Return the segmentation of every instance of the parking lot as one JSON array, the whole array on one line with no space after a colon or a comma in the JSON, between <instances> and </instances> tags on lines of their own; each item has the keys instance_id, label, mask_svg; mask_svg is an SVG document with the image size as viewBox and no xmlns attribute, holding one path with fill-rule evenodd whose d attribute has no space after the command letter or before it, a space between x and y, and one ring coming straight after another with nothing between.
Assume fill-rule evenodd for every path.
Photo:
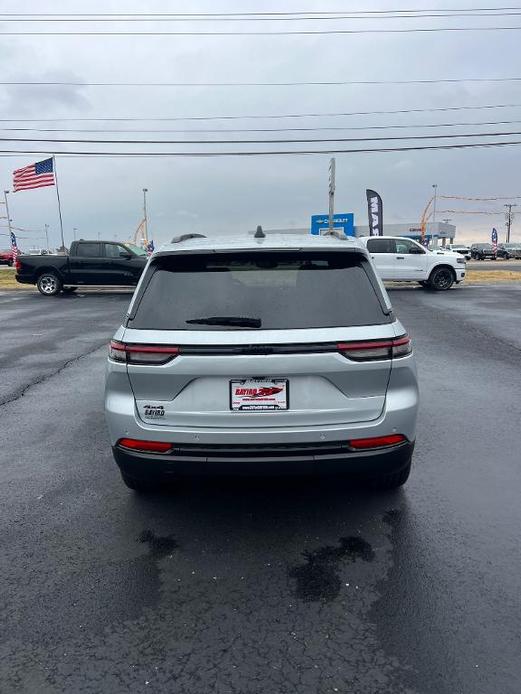
<instances>
[{"instance_id":1,"label":"parking lot","mask_svg":"<svg viewBox=\"0 0 521 694\"><path fill-rule=\"evenodd\" d=\"M422 399L414 469L403 491L380 494L353 485L310 480L188 483L166 493L139 498L123 486L111 457L103 417L103 381L106 345L125 311L130 293L91 291L50 299L31 291L0 292L0 409L3 437L0 455L1 585L0 690L31 692L181 692L252 693L319 692L439 694L518 694L520 678L520 454L516 445L521 415L520 323L521 283L467 287L434 294L412 286L389 291L395 310L413 338L419 368Z\"/></svg>"}]
</instances>

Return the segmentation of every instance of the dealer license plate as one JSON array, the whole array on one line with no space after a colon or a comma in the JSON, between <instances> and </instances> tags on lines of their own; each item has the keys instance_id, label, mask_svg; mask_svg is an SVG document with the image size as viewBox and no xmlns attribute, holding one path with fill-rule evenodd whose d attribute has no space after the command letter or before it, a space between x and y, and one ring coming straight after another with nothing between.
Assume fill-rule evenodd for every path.
<instances>
[{"instance_id":1,"label":"dealer license plate","mask_svg":"<svg viewBox=\"0 0 521 694\"><path fill-rule=\"evenodd\" d=\"M250 378L252 379L234 380L230 381L230 409L233 411L262 411L287 410L289 403L289 391L287 379L276 379Z\"/></svg>"}]
</instances>

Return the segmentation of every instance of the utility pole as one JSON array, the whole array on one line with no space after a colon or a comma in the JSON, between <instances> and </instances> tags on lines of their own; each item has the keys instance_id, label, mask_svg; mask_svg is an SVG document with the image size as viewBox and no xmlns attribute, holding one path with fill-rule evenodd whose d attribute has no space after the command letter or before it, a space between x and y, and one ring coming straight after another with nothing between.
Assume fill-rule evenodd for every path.
<instances>
[{"instance_id":1,"label":"utility pole","mask_svg":"<svg viewBox=\"0 0 521 694\"><path fill-rule=\"evenodd\" d=\"M49 226L50 225L46 224L44 226L46 241L46 250L48 251L50 250L49 243L49 239L48 232Z\"/></svg>"},{"instance_id":2,"label":"utility pole","mask_svg":"<svg viewBox=\"0 0 521 694\"><path fill-rule=\"evenodd\" d=\"M505 208L508 208L505 214L507 231L506 236L506 243L510 243L511 228L512 222L515 216L512 210L513 207L517 207L517 204L512 204L508 203L510 204L505 204Z\"/></svg>"},{"instance_id":3,"label":"utility pole","mask_svg":"<svg viewBox=\"0 0 521 694\"><path fill-rule=\"evenodd\" d=\"M148 238L148 225L147 212L146 195L148 191L148 189L147 188L143 188L143 202L144 224L144 230L145 242L148 246L149 239Z\"/></svg>"},{"instance_id":4,"label":"utility pole","mask_svg":"<svg viewBox=\"0 0 521 694\"><path fill-rule=\"evenodd\" d=\"M329 170L329 204L328 227L328 233L332 235L334 228L334 198L335 192L336 162L334 157L330 159Z\"/></svg>"}]
</instances>

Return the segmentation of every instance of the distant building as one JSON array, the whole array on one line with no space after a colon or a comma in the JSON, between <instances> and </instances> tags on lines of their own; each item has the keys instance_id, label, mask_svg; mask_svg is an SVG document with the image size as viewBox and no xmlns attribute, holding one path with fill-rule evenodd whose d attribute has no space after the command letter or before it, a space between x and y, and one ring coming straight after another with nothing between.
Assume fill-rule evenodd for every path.
<instances>
[{"instance_id":1,"label":"distant building","mask_svg":"<svg viewBox=\"0 0 521 694\"><path fill-rule=\"evenodd\" d=\"M456 236L456 226L443 222L436 222L426 224L426 236L429 242L435 246L444 245L448 242L453 243ZM384 234L391 236L401 236L414 239L419 240L421 236L421 228L419 222L393 224L384 222ZM310 234L310 228L302 228L262 229L267 233L279 233L300 235L303 234ZM367 225L355 225L354 230L356 236L366 236L370 233Z\"/></svg>"},{"instance_id":2,"label":"distant building","mask_svg":"<svg viewBox=\"0 0 521 694\"><path fill-rule=\"evenodd\" d=\"M439 245L440 241L443 246L447 241L452 244L456 236L456 226L443 222L437 222L433 223L427 223L426 228L426 238L435 245ZM420 223L384 223L384 234L391 236L401 236L414 239L419 240L421 236L421 228ZM356 236L366 236L370 233L368 226L358 225L354 227Z\"/></svg>"}]
</instances>

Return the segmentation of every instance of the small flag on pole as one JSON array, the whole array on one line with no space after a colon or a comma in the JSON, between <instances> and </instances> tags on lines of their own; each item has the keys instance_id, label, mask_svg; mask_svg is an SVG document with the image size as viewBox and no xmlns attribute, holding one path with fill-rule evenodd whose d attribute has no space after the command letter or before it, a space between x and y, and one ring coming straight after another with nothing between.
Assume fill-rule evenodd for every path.
<instances>
[{"instance_id":1,"label":"small flag on pole","mask_svg":"<svg viewBox=\"0 0 521 694\"><path fill-rule=\"evenodd\" d=\"M54 173L53 158L51 158L38 162L29 165L13 172L13 192L29 189L56 185Z\"/></svg>"},{"instance_id":2,"label":"small flag on pole","mask_svg":"<svg viewBox=\"0 0 521 694\"><path fill-rule=\"evenodd\" d=\"M11 230L10 234L11 248L12 258L14 262L18 256L20 252L18 248L17 243L16 235Z\"/></svg>"}]
</instances>

